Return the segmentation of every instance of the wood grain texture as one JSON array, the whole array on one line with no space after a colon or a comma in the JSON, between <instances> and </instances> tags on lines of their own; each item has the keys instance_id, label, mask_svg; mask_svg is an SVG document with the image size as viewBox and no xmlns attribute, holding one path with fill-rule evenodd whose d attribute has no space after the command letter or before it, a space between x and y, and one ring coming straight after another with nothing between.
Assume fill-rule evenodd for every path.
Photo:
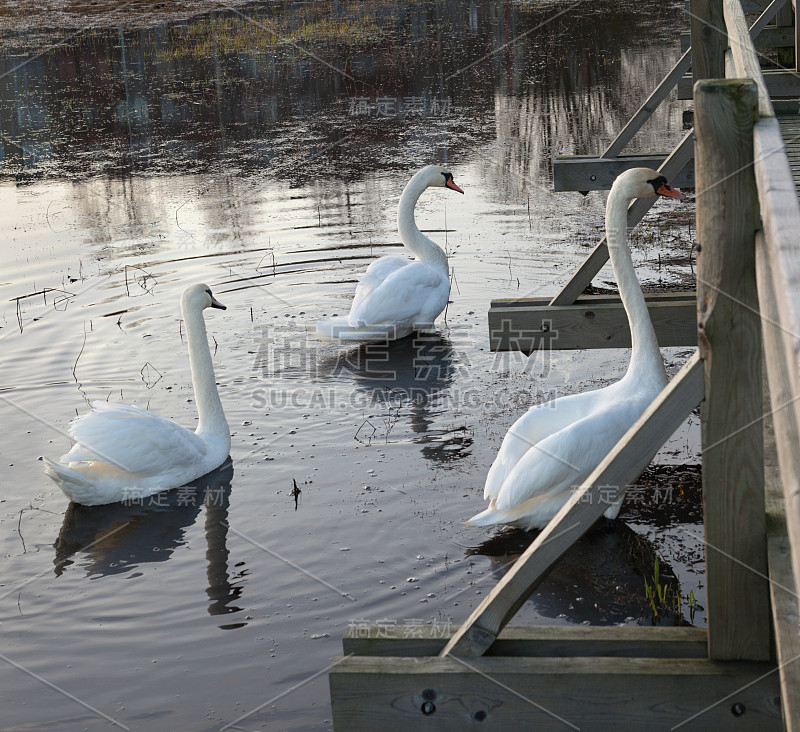
<instances>
[{"instance_id":1,"label":"wood grain texture","mask_svg":"<svg viewBox=\"0 0 800 732\"><path fill-rule=\"evenodd\" d=\"M565 657L603 656L608 657L707 658L707 634L705 629L686 626L578 626L509 626L504 629L487 652L486 656ZM343 639L344 655L403 656L413 657L438 655L460 626L441 624L385 626L381 625L349 626Z\"/></svg>"},{"instance_id":2,"label":"wood grain texture","mask_svg":"<svg viewBox=\"0 0 800 732\"><path fill-rule=\"evenodd\" d=\"M765 533L762 418L761 331L755 276L755 232L758 226L758 201L752 164L753 125L757 117L758 87L750 80L707 80L695 85L695 103L698 261L697 266L698 342L705 369L705 398L701 411L701 434L703 454L703 487L707 574L707 608L709 621L709 654L712 659L764 660L770 658L769 597Z\"/></svg>"},{"instance_id":3,"label":"wood grain texture","mask_svg":"<svg viewBox=\"0 0 800 732\"><path fill-rule=\"evenodd\" d=\"M724 77L724 65L723 54L728 45L725 31L722 0L692 0L687 9L690 20L690 29L692 56L692 84L703 79Z\"/></svg>"},{"instance_id":4,"label":"wood grain texture","mask_svg":"<svg viewBox=\"0 0 800 732\"><path fill-rule=\"evenodd\" d=\"M442 656L453 654L461 657L480 656L490 647L500 632L555 563L579 537L583 535L608 507L610 488L620 490L633 482L668 438L703 398L703 373L699 356L695 353L665 389L551 521L453 636L442 652Z\"/></svg>"},{"instance_id":5,"label":"wood grain texture","mask_svg":"<svg viewBox=\"0 0 800 732\"><path fill-rule=\"evenodd\" d=\"M618 297L610 297L604 301L595 298L593 303L581 297L574 305L552 306L545 300L533 300L524 305L517 302L507 305L494 301L488 312L489 342L491 351L519 351L529 354L541 349L558 350L597 348L631 348L630 323ZM697 346L696 303L694 295L684 293L678 299L648 299L648 309L660 346Z\"/></svg>"},{"instance_id":6,"label":"wood grain texture","mask_svg":"<svg viewBox=\"0 0 800 732\"><path fill-rule=\"evenodd\" d=\"M740 0L723 0L723 12L728 33L729 44L733 57L736 77L752 79L758 88L758 110L761 117L770 117L775 115L770 100L770 95L774 90L768 91L762 72L759 61L750 36L750 29L746 21Z\"/></svg>"},{"instance_id":7,"label":"wood grain texture","mask_svg":"<svg viewBox=\"0 0 800 732\"><path fill-rule=\"evenodd\" d=\"M767 92L771 98L797 98L800 94L800 79L795 71L781 71L765 70L762 74ZM693 77L686 75L677 84L677 94L679 100L689 100L693 98Z\"/></svg>"},{"instance_id":8,"label":"wood grain texture","mask_svg":"<svg viewBox=\"0 0 800 732\"><path fill-rule=\"evenodd\" d=\"M794 24L788 26L766 27L755 37L751 35L754 45L757 49L774 48L793 47L795 42L794 37ZM681 51L684 52L691 47L691 33L687 31L681 33Z\"/></svg>"},{"instance_id":9,"label":"wood grain texture","mask_svg":"<svg viewBox=\"0 0 800 732\"><path fill-rule=\"evenodd\" d=\"M781 730L777 675L774 664L746 662L726 663L700 659L584 658L383 658L354 656L340 660L329 673L334 728L343 732L354 730L462 732L466 730L613 730L617 732L678 729L690 731L728 730L769 732Z\"/></svg>"},{"instance_id":10,"label":"wood grain texture","mask_svg":"<svg viewBox=\"0 0 800 732\"><path fill-rule=\"evenodd\" d=\"M589 155L565 156L557 156L553 161L553 187L556 192L574 191L609 190L618 176L627 169L638 167L646 167L656 169L661 166L668 156L665 152L661 154L647 154L627 155L613 158L597 157ZM678 174L671 179L670 184L679 188L695 188L693 163L690 159Z\"/></svg>"},{"instance_id":11,"label":"wood grain texture","mask_svg":"<svg viewBox=\"0 0 800 732\"><path fill-rule=\"evenodd\" d=\"M785 728L794 732L800 730L800 614L798 607L797 582L800 557L792 548L789 532L794 534L795 541L799 538L798 515L786 513L785 490L797 486L800 476L800 431L792 397L791 369L785 357L780 317L765 237L759 233L756 243L756 257L759 298L763 322L765 360L769 386L770 415L765 426L765 479L770 587L776 650L780 671L782 708Z\"/></svg>"}]
</instances>

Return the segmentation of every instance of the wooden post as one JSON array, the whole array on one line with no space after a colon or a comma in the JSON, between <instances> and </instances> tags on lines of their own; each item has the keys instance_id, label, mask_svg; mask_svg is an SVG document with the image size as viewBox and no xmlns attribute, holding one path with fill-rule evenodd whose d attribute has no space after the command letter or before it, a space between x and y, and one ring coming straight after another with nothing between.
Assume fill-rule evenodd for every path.
<instances>
[{"instance_id":1,"label":"wooden post","mask_svg":"<svg viewBox=\"0 0 800 732\"><path fill-rule=\"evenodd\" d=\"M753 126L757 118L758 91L751 80L705 80L695 85L695 103L698 265L697 272L698 342L705 369L705 399L702 406L703 490L706 550L710 658L717 660L765 660L770 658L769 593L767 575L763 454L761 328L755 277L755 234L759 226L759 207L753 167Z\"/></svg>"},{"instance_id":2,"label":"wooden post","mask_svg":"<svg viewBox=\"0 0 800 732\"><path fill-rule=\"evenodd\" d=\"M724 53L727 47L727 38L723 13L723 0L692 0L690 21L692 56L692 71L693 83L703 79L713 79L725 77L724 60Z\"/></svg>"},{"instance_id":3,"label":"wooden post","mask_svg":"<svg viewBox=\"0 0 800 732\"><path fill-rule=\"evenodd\" d=\"M797 70L796 64L795 53L796 49L791 46L789 47L780 47L776 49L778 61L781 66ZM776 23L778 27L791 27L794 23L794 11L792 2L786 2L776 15Z\"/></svg>"}]
</instances>

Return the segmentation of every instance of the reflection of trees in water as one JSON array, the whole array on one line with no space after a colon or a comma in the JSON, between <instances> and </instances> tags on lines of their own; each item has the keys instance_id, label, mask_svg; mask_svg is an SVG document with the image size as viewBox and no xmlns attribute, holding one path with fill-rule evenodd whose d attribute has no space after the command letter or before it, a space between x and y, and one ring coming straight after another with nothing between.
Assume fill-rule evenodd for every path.
<instances>
[{"instance_id":1,"label":"reflection of trees in water","mask_svg":"<svg viewBox=\"0 0 800 732\"><path fill-rule=\"evenodd\" d=\"M514 138L519 143L511 158L520 174L545 169L552 151L561 147L596 152L598 139L608 138L646 79L669 64L652 45L648 60L638 53L625 63L626 50L652 41L654 9L647 5L634 13L621 3L604 3L601 11L587 4L537 28L554 13L554 7L485 0L450 0L446 2L395 2L384 12L385 3L359 2L360 12L373 7L372 21L381 27L380 44L358 35L336 37L313 46L319 57L355 77L351 80L286 44L275 46L275 34L262 29L264 47L237 44L228 35L213 38L215 23L239 24L251 34L259 27L241 18L217 15L170 28L124 31L114 28L85 34L74 44L56 49L17 69L18 57L0 58L0 103L5 161L8 170L49 170L58 174L127 176L132 170L204 172L219 159L242 170L267 171L281 179L303 183L322 177L348 181L361 177L375 165L375 148L381 148L381 165L409 167L437 157L442 161L481 140ZM349 22L352 3L255 5L247 12L290 33L325 18ZM421 115L352 115L349 102L354 98L424 99L428 110ZM449 98L453 110L443 115L430 114L430 103ZM468 65L509 44L473 66ZM350 134L346 144L334 144Z\"/></svg>"},{"instance_id":2,"label":"reflection of trees in water","mask_svg":"<svg viewBox=\"0 0 800 732\"><path fill-rule=\"evenodd\" d=\"M229 459L223 466L186 486L143 499L139 505L127 505L120 503L91 507L70 503L65 514L63 525L55 542L54 573L60 577L70 565L77 564L83 567L89 575L108 575L129 572L142 563L167 561L176 549L186 543L185 533L195 522L201 511L205 507L205 532L206 542L208 611L211 616L238 612L242 609L233 604L241 596L246 569L239 569L232 575L228 567L227 525L233 467ZM222 627L241 627L241 623Z\"/></svg>"}]
</instances>

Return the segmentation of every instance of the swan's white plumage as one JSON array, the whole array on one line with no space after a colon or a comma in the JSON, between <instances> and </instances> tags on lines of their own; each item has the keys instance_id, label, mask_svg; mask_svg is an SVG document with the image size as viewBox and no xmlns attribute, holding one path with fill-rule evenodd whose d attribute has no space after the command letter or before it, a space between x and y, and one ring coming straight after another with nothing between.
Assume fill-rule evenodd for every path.
<instances>
[{"instance_id":1,"label":"swan's white plumage","mask_svg":"<svg viewBox=\"0 0 800 732\"><path fill-rule=\"evenodd\" d=\"M626 216L629 202L636 197L663 195L679 198L683 195L670 188L657 172L647 169L634 169L621 174L615 182L607 202L606 223L609 252L632 333L632 354L629 369L621 380L602 389L567 396L533 407L512 425L487 476L484 493L490 507L468 520L473 525L509 524L527 529L544 527L640 416L668 382L655 335L627 246L626 235ZM622 501L621 496L604 514L611 519L617 516Z\"/></svg>"},{"instance_id":2,"label":"swan's white plumage","mask_svg":"<svg viewBox=\"0 0 800 732\"><path fill-rule=\"evenodd\" d=\"M230 447L230 432L218 397L202 313L206 306L225 308L215 300L206 285L195 285L185 290L181 302L187 333L193 384L200 420L195 432L134 405L94 401L91 413L73 420L68 431L75 444L57 463L44 457L45 473L53 479L71 500L86 505L96 505L141 498L185 484L215 469L227 458Z\"/></svg>"},{"instance_id":3,"label":"swan's white plumage","mask_svg":"<svg viewBox=\"0 0 800 732\"><path fill-rule=\"evenodd\" d=\"M430 186L447 187L462 192L453 182L451 174L439 166L427 166L414 175L403 191L398 207L398 228L402 242L415 256L414 261L395 256L383 257L372 263L361 277L347 319L335 318L317 323L316 328L319 335L347 340L370 341L402 338L418 329L429 328L447 305L450 289L447 257L440 247L419 231L414 220L414 207L421 193Z\"/></svg>"}]
</instances>

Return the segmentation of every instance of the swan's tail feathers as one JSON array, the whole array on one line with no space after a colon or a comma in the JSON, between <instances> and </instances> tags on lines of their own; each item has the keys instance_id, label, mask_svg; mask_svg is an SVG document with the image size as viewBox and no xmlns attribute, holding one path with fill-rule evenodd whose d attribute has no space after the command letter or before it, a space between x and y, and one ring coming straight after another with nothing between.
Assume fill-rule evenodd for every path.
<instances>
[{"instance_id":1,"label":"swan's tail feathers","mask_svg":"<svg viewBox=\"0 0 800 732\"><path fill-rule=\"evenodd\" d=\"M87 505L92 505L88 501L92 495L94 486L83 474L65 465L56 462L43 456L45 474L49 476L61 489L70 500Z\"/></svg>"},{"instance_id":2,"label":"swan's tail feathers","mask_svg":"<svg viewBox=\"0 0 800 732\"><path fill-rule=\"evenodd\" d=\"M373 342L385 342L395 340L409 334L400 330L396 324L383 324L350 326L345 318L335 318L324 321L316 322L316 331L319 336L346 341Z\"/></svg>"},{"instance_id":3,"label":"swan's tail feathers","mask_svg":"<svg viewBox=\"0 0 800 732\"><path fill-rule=\"evenodd\" d=\"M488 508L467 520L466 524L472 526L485 526L502 525L511 526L527 530L544 528L558 511L564 503L559 499L542 501L540 496L538 500L528 501L518 506L503 510L496 509L494 499Z\"/></svg>"},{"instance_id":4,"label":"swan's tail feathers","mask_svg":"<svg viewBox=\"0 0 800 732\"><path fill-rule=\"evenodd\" d=\"M512 517L508 511L500 511L490 506L490 507L468 519L466 524L472 526L489 526L510 523L516 516Z\"/></svg>"}]
</instances>

